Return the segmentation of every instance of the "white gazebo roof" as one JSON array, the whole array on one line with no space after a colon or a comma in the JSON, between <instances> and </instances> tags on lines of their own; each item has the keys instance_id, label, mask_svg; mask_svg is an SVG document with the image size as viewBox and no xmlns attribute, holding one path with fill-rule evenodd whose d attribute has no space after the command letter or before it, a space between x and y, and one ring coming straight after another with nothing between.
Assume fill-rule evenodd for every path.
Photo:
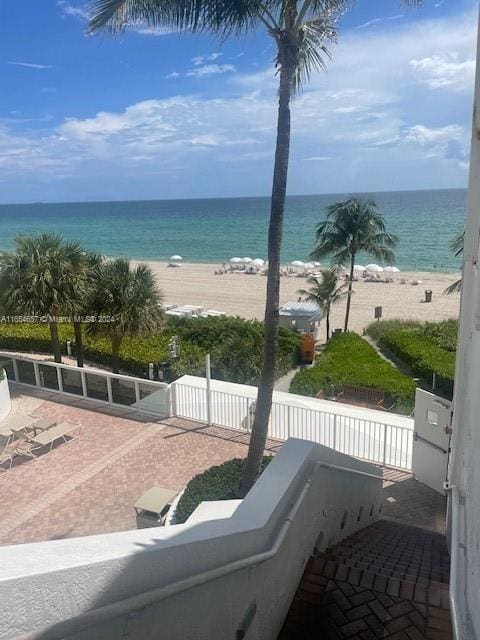
<instances>
[{"instance_id":1,"label":"white gazebo roof","mask_svg":"<svg viewBox=\"0 0 480 640\"><path fill-rule=\"evenodd\" d=\"M308 301L297 301L295 302L288 302L280 307L279 312L280 316L285 317L307 317L312 319L323 318L323 313L320 307L316 303Z\"/></svg>"}]
</instances>

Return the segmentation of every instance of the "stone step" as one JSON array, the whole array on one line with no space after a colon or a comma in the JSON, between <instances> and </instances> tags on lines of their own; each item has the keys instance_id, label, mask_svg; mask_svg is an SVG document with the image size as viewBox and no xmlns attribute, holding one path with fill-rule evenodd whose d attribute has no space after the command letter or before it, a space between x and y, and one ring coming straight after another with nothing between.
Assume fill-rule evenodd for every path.
<instances>
[{"instance_id":1,"label":"stone step","mask_svg":"<svg viewBox=\"0 0 480 640\"><path fill-rule=\"evenodd\" d=\"M443 571L434 568L438 561L443 567L448 560L445 538L440 535L385 521L380 521L355 534L346 540L309 560L283 628L278 640L344 640L376 640L380 638L395 640L452 640L449 609L448 588ZM415 538L420 542L420 555L416 554L416 572L412 571L412 565L397 558L396 553L389 553L390 561L385 560L381 554L387 555L388 546L394 544L397 550L408 547ZM385 562L390 562L389 569L393 575L385 575ZM438 553L426 553L432 546L438 548ZM378 557L374 552L377 547L381 553Z\"/></svg>"}]
</instances>

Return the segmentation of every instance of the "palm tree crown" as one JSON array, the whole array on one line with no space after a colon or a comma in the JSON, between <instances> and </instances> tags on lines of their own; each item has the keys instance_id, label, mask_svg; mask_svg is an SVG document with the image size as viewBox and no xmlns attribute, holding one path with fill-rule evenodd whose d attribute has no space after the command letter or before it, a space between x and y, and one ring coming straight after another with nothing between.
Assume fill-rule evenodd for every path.
<instances>
[{"instance_id":1,"label":"palm tree crown","mask_svg":"<svg viewBox=\"0 0 480 640\"><path fill-rule=\"evenodd\" d=\"M50 328L54 355L57 362L61 362L61 351L58 336L58 316L72 316L78 309L85 292L86 284L86 267L85 252L78 243L64 241L60 235L44 233L37 236L21 236L15 239L15 251L4 253L0 258L0 296L1 304L8 313L14 315L44 317Z\"/></svg>"},{"instance_id":2,"label":"palm tree crown","mask_svg":"<svg viewBox=\"0 0 480 640\"><path fill-rule=\"evenodd\" d=\"M395 257L393 251L398 240L396 236L387 232L383 216L378 211L375 202L354 198L350 199L336 203L328 207L327 218L318 225L316 232L316 246L311 254L311 258L316 260L327 255L332 255L332 262L337 265L348 264L350 270L349 285L344 330L348 331L348 326L355 261L358 252L363 251L378 259L393 262Z\"/></svg>"},{"instance_id":3,"label":"palm tree crown","mask_svg":"<svg viewBox=\"0 0 480 640\"><path fill-rule=\"evenodd\" d=\"M162 317L161 304L163 297L156 284L154 274L148 266L141 264L132 269L129 261L124 259L116 259L97 267L98 278L91 302L92 309L97 316L104 316L105 321L92 323L88 327L89 333L102 333L108 335L112 342L112 368L115 373L119 373L119 352L123 337L141 334L148 335L161 327Z\"/></svg>"},{"instance_id":4,"label":"palm tree crown","mask_svg":"<svg viewBox=\"0 0 480 640\"><path fill-rule=\"evenodd\" d=\"M307 279L307 283L311 287L308 289L302 289L297 292L305 296L308 301L314 302L321 308L325 315L326 321L326 339L329 340L330 334L330 313L332 306L343 299L347 296L346 283L339 283L338 275L336 269L332 268L327 270L322 271L321 279L315 276L311 276Z\"/></svg>"}]
</instances>

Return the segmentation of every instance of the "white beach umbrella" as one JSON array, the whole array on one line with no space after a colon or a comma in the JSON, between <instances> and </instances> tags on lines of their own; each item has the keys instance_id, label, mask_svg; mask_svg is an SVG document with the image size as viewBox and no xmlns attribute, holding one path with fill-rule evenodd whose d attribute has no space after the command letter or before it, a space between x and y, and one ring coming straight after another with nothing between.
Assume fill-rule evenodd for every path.
<instances>
[{"instance_id":1,"label":"white beach umbrella","mask_svg":"<svg viewBox=\"0 0 480 640\"><path fill-rule=\"evenodd\" d=\"M295 260L290 263L292 267L304 267L305 265L305 263L299 260Z\"/></svg>"},{"instance_id":2,"label":"white beach umbrella","mask_svg":"<svg viewBox=\"0 0 480 640\"><path fill-rule=\"evenodd\" d=\"M321 263L317 261L314 261L312 264L316 267L322 266L321 265Z\"/></svg>"},{"instance_id":3,"label":"white beach umbrella","mask_svg":"<svg viewBox=\"0 0 480 640\"><path fill-rule=\"evenodd\" d=\"M365 270L374 273L380 273L384 271L384 269L380 266L376 264L368 264L370 265L366 265Z\"/></svg>"},{"instance_id":4,"label":"white beach umbrella","mask_svg":"<svg viewBox=\"0 0 480 640\"><path fill-rule=\"evenodd\" d=\"M394 266L388 266L384 268L384 272L391 273L400 273L400 269Z\"/></svg>"},{"instance_id":5,"label":"white beach umbrella","mask_svg":"<svg viewBox=\"0 0 480 640\"><path fill-rule=\"evenodd\" d=\"M170 260L174 260L176 261L183 260L182 256L175 254L170 257Z\"/></svg>"},{"instance_id":6,"label":"white beach umbrella","mask_svg":"<svg viewBox=\"0 0 480 640\"><path fill-rule=\"evenodd\" d=\"M362 265L358 265L358 264L354 266L354 271L357 272L364 272L366 269L366 267Z\"/></svg>"},{"instance_id":7,"label":"white beach umbrella","mask_svg":"<svg viewBox=\"0 0 480 640\"><path fill-rule=\"evenodd\" d=\"M306 262L304 265L305 268L308 269L312 269L316 266L315 263L311 262Z\"/></svg>"},{"instance_id":8,"label":"white beach umbrella","mask_svg":"<svg viewBox=\"0 0 480 640\"><path fill-rule=\"evenodd\" d=\"M243 263L246 264L250 264L252 261L253 260L249 257L244 257L242 260Z\"/></svg>"},{"instance_id":9,"label":"white beach umbrella","mask_svg":"<svg viewBox=\"0 0 480 640\"><path fill-rule=\"evenodd\" d=\"M230 263L237 264L242 263L242 258L238 257L234 257L230 259Z\"/></svg>"},{"instance_id":10,"label":"white beach umbrella","mask_svg":"<svg viewBox=\"0 0 480 640\"><path fill-rule=\"evenodd\" d=\"M266 263L265 262L263 259L257 258L252 261L252 265L258 266L262 266Z\"/></svg>"}]
</instances>

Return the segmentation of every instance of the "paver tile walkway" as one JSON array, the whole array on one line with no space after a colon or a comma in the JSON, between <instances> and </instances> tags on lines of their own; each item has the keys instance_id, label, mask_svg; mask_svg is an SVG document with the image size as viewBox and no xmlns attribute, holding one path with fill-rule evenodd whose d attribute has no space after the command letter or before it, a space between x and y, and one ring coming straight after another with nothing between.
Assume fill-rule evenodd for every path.
<instances>
[{"instance_id":1,"label":"paver tile walkway","mask_svg":"<svg viewBox=\"0 0 480 640\"><path fill-rule=\"evenodd\" d=\"M2 497L0 504L0 544L13 544L118 531L135 528L135 516L133 505L140 495L155 484L174 489L181 490L193 476L209 467L235 457L243 457L247 454L248 434L175 418L152 422L136 413L135 419L111 415L95 405L83 404L89 408L57 402L58 396L27 392L17 387L15 405L36 415L54 417L57 421L69 420L80 423L82 428L80 437L73 442L59 446L50 453L32 461L21 464L0 478ZM267 447L273 455L282 443L269 440Z\"/></svg>"}]
</instances>

